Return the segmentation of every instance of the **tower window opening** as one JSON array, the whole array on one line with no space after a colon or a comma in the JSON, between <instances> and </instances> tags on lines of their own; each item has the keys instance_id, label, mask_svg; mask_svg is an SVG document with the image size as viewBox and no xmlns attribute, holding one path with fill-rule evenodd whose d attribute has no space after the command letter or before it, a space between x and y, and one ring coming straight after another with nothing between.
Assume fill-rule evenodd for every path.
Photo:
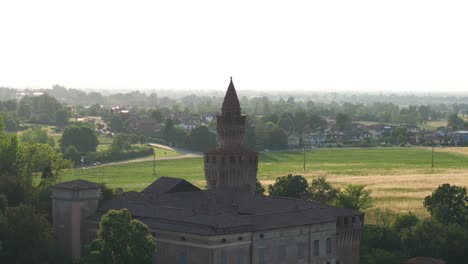
<instances>
[{"instance_id":1,"label":"tower window opening","mask_svg":"<svg viewBox=\"0 0 468 264\"><path fill-rule=\"evenodd\" d=\"M212 163L216 164L216 156L213 156L212 159Z\"/></svg>"},{"instance_id":2,"label":"tower window opening","mask_svg":"<svg viewBox=\"0 0 468 264\"><path fill-rule=\"evenodd\" d=\"M233 163L235 163L235 156L231 156L230 158L230 162Z\"/></svg>"},{"instance_id":3,"label":"tower window opening","mask_svg":"<svg viewBox=\"0 0 468 264\"><path fill-rule=\"evenodd\" d=\"M222 156L221 159L221 163L224 163L224 156Z\"/></svg>"}]
</instances>

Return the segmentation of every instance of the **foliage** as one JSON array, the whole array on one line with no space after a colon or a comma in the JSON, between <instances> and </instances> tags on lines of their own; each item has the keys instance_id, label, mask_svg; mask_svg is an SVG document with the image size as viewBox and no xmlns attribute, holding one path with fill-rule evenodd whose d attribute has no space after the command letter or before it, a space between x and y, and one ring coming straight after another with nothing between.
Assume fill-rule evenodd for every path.
<instances>
[{"instance_id":1,"label":"foliage","mask_svg":"<svg viewBox=\"0 0 468 264\"><path fill-rule=\"evenodd\" d=\"M2 193L0 193L0 214L2 214L7 207L8 205L8 201L6 196Z\"/></svg>"},{"instance_id":2,"label":"foliage","mask_svg":"<svg viewBox=\"0 0 468 264\"><path fill-rule=\"evenodd\" d=\"M357 210L364 210L370 208L373 204L373 200L371 196L371 191L365 189L366 185L348 185L344 190L340 192L335 203L339 206L346 208L351 208Z\"/></svg>"},{"instance_id":3,"label":"foliage","mask_svg":"<svg viewBox=\"0 0 468 264\"><path fill-rule=\"evenodd\" d=\"M211 132L206 126L200 126L193 129L190 134L190 140L191 144L190 145L191 149L198 151L205 151L216 146L216 135Z\"/></svg>"},{"instance_id":4,"label":"foliage","mask_svg":"<svg viewBox=\"0 0 468 264\"><path fill-rule=\"evenodd\" d=\"M62 108L62 109L57 110L55 114L55 124L61 126L68 124L68 120L69 116L67 110Z\"/></svg>"},{"instance_id":5,"label":"foliage","mask_svg":"<svg viewBox=\"0 0 468 264\"><path fill-rule=\"evenodd\" d=\"M117 153L129 150L131 147L131 143L128 137L122 134L119 134L115 137L114 137L113 141L109 149L109 151L113 153Z\"/></svg>"},{"instance_id":6,"label":"foliage","mask_svg":"<svg viewBox=\"0 0 468 264\"><path fill-rule=\"evenodd\" d=\"M20 205L16 207L8 207L2 216L0 213L0 241L2 241L0 249L0 263L52 263L54 247L52 232L50 224L44 215L37 213L34 207L27 205Z\"/></svg>"},{"instance_id":7,"label":"foliage","mask_svg":"<svg viewBox=\"0 0 468 264\"><path fill-rule=\"evenodd\" d=\"M264 187L258 179L256 179L255 194L259 195L263 195L265 193L265 189Z\"/></svg>"},{"instance_id":8,"label":"foliage","mask_svg":"<svg viewBox=\"0 0 468 264\"><path fill-rule=\"evenodd\" d=\"M397 233L401 233L403 230L411 228L415 226L419 223L419 221L418 217L410 212L407 214L401 214L397 215L393 223L392 227Z\"/></svg>"},{"instance_id":9,"label":"foliage","mask_svg":"<svg viewBox=\"0 0 468 264\"><path fill-rule=\"evenodd\" d=\"M380 248L370 248L372 249L365 250L363 256L361 256L362 262L360 263L365 264L391 264L400 263L400 261L399 256L394 253L391 252Z\"/></svg>"},{"instance_id":10,"label":"foliage","mask_svg":"<svg viewBox=\"0 0 468 264\"><path fill-rule=\"evenodd\" d=\"M20 162L21 165L19 169L22 176L32 177L33 173L42 173L42 178L50 178L57 179L60 175L63 170L70 169L72 166L72 162L63 158L62 154L54 150L50 145L45 144L33 143L22 145L22 148Z\"/></svg>"},{"instance_id":11,"label":"foliage","mask_svg":"<svg viewBox=\"0 0 468 264\"><path fill-rule=\"evenodd\" d=\"M308 192L311 200L318 202L329 203L333 201L338 197L339 191L339 190L333 187L329 181L327 181L325 177L321 177L313 179L308 189Z\"/></svg>"},{"instance_id":12,"label":"foliage","mask_svg":"<svg viewBox=\"0 0 468 264\"><path fill-rule=\"evenodd\" d=\"M304 177L300 175L295 175L289 174L286 176L282 176L277 178L274 184L268 186L269 195L274 196L288 197L297 198L301 198L308 193L308 185L307 181Z\"/></svg>"},{"instance_id":13,"label":"foliage","mask_svg":"<svg viewBox=\"0 0 468 264\"><path fill-rule=\"evenodd\" d=\"M455 185L451 185L446 183L441 185L430 195L425 197L423 204L433 217L442 223L446 224L451 223L457 223L463 225L468 219L468 209L467 205L468 199L466 187L460 187Z\"/></svg>"},{"instance_id":14,"label":"foliage","mask_svg":"<svg viewBox=\"0 0 468 264\"><path fill-rule=\"evenodd\" d=\"M434 219L428 219L423 221L414 227L403 232L402 237L402 241L404 249L409 256L424 256L444 259L448 263L468 263L468 252L465 247L468 243L468 234L466 230L460 226L455 224L444 225L438 222Z\"/></svg>"},{"instance_id":15,"label":"foliage","mask_svg":"<svg viewBox=\"0 0 468 264\"><path fill-rule=\"evenodd\" d=\"M75 147L70 145L71 146L66 147L63 153L63 157L66 159L71 160L74 164L76 166L80 164L81 162L81 154Z\"/></svg>"},{"instance_id":16,"label":"foliage","mask_svg":"<svg viewBox=\"0 0 468 264\"><path fill-rule=\"evenodd\" d=\"M274 128L268 132L268 146L273 150L287 149L288 145L287 136L282 129L276 128Z\"/></svg>"},{"instance_id":17,"label":"foliage","mask_svg":"<svg viewBox=\"0 0 468 264\"><path fill-rule=\"evenodd\" d=\"M18 170L17 166L21 164L18 163L20 156L20 145L16 135L10 135L0 130L0 175L18 175Z\"/></svg>"},{"instance_id":18,"label":"foliage","mask_svg":"<svg viewBox=\"0 0 468 264\"><path fill-rule=\"evenodd\" d=\"M26 130L21 133L19 139L20 137L21 142L26 143L37 143L48 144L52 146L53 147L55 146L55 142L53 138L49 137L47 133L47 129L44 129L37 126L34 126Z\"/></svg>"},{"instance_id":19,"label":"foliage","mask_svg":"<svg viewBox=\"0 0 468 264\"><path fill-rule=\"evenodd\" d=\"M139 263L152 263L152 259L155 252L156 245L151 234L148 229L148 227L138 220L132 220L130 214L126 208L121 210L110 210L102 217L96 239L88 245L89 256L85 258L84 263L110 263L114 264Z\"/></svg>"},{"instance_id":20,"label":"foliage","mask_svg":"<svg viewBox=\"0 0 468 264\"><path fill-rule=\"evenodd\" d=\"M59 110L63 108L63 107L54 97L47 94L44 94L39 96L26 96L21 99L19 103L19 109L18 113L20 117L32 123L49 124L55 124L56 118L55 114Z\"/></svg>"},{"instance_id":21,"label":"foliage","mask_svg":"<svg viewBox=\"0 0 468 264\"><path fill-rule=\"evenodd\" d=\"M338 131L347 131L351 130L352 126L352 122L351 117L347 114L342 113L338 113L336 116L336 126Z\"/></svg>"},{"instance_id":22,"label":"foliage","mask_svg":"<svg viewBox=\"0 0 468 264\"><path fill-rule=\"evenodd\" d=\"M451 114L448 118L448 126L449 126L455 129L459 129L463 128L464 124L464 120L461 118L456 114Z\"/></svg>"},{"instance_id":23,"label":"foliage","mask_svg":"<svg viewBox=\"0 0 468 264\"><path fill-rule=\"evenodd\" d=\"M13 113L7 112L0 112L0 117L1 119L2 117L6 132L7 131L11 131L9 132L17 131L19 128L19 123L16 117Z\"/></svg>"},{"instance_id":24,"label":"foliage","mask_svg":"<svg viewBox=\"0 0 468 264\"><path fill-rule=\"evenodd\" d=\"M75 124L68 127L64 130L61 140L61 145L62 149L67 149L65 148L69 146L73 146L80 152L95 152L98 144L98 140L94 130L90 126L82 124Z\"/></svg>"},{"instance_id":25,"label":"foliage","mask_svg":"<svg viewBox=\"0 0 468 264\"><path fill-rule=\"evenodd\" d=\"M37 191L32 185L31 181L24 177L4 175L0 177L0 192L6 196L9 206L16 206L21 203L34 204L37 200Z\"/></svg>"}]
</instances>

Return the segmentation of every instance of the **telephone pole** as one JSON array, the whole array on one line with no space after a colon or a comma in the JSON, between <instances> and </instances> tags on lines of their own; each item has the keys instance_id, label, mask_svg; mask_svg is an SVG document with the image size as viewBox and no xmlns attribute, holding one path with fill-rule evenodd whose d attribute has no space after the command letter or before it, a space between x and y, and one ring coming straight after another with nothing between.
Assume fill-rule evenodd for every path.
<instances>
[{"instance_id":1,"label":"telephone pole","mask_svg":"<svg viewBox=\"0 0 468 264\"><path fill-rule=\"evenodd\" d=\"M431 167L434 168L434 142L432 145L432 154Z\"/></svg>"},{"instance_id":2,"label":"telephone pole","mask_svg":"<svg viewBox=\"0 0 468 264\"><path fill-rule=\"evenodd\" d=\"M306 149L304 145L303 150L303 169L305 173L306 170L306 154L305 149Z\"/></svg>"}]
</instances>

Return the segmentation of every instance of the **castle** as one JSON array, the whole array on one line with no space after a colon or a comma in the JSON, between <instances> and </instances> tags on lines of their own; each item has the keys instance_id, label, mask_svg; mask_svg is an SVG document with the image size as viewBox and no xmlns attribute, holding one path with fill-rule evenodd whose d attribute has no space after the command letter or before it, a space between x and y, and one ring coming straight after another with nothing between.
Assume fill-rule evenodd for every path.
<instances>
[{"instance_id":1,"label":"castle","mask_svg":"<svg viewBox=\"0 0 468 264\"><path fill-rule=\"evenodd\" d=\"M333 207L324 204L289 198L255 195L255 188L258 163L258 153L241 146L244 136L246 117L242 112L234 85L231 79L217 122L218 148L204 152L204 162L207 190L202 190L183 179L164 177L158 179L141 192L126 192L114 199L98 205L101 192L99 184L81 180L60 183L53 186L52 215L55 238L67 254L74 257L80 257L84 252L84 246L95 238L101 217L110 209L128 208L134 219L138 219L147 225L152 233L158 248L154 263L201 264L265 264L270 263L359 264L359 251L364 215L356 210Z\"/></svg>"}]
</instances>

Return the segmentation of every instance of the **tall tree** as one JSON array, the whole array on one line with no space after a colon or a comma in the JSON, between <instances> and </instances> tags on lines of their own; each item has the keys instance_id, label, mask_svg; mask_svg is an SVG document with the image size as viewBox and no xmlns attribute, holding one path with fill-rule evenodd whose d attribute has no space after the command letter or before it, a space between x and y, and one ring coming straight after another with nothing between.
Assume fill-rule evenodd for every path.
<instances>
[{"instance_id":1,"label":"tall tree","mask_svg":"<svg viewBox=\"0 0 468 264\"><path fill-rule=\"evenodd\" d=\"M5 210L4 214L0 214L0 239L1 243L0 250L0 263L29 263L33 264L52 263L54 246L51 227L49 222L44 215L37 213L34 207L26 205L20 205L16 207L9 207Z\"/></svg>"},{"instance_id":2,"label":"tall tree","mask_svg":"<svg viewBox=\"0 0 468 264\"><path fill-rule=\"evenodd\" d=\"M88 245L89 256L85 258L84 263L122 264L131 263L151 264L155 253L156 245L150 232L147 226L138 220L132 220L130 214L126 208L119 210L110 210L102 217L97 234L97 238Z\"/></svg>"},{"instance_id":3,"label":"tall tree","mask_svg":"<svg viewBox=\"0 0 468 264\"><path fill-rule=\"evenodd\" d=\"M269 185L268 188L269 194L273 196L289 197L296 198L301 198L308 195L308 185L307 181L304 177L300 175L295 175L289 174L285 176L278 177L273 185Z\"/></svg>"},{"instance_id":4,"label":"tall tree","mask_svg":"<svg viewBox=\"0 0 468 264\"><path fill-rule=\"evenodd\" d=\"M191 133L190 137L191 141L191 148L198 151L205 151L216 146L216 135L211 132L206 126L199 126L192 130Z\"/></svg>"},{"instance_id":5,"label":"tall tree","mask_svg":"<svg viewBox=\"0 0 468 264\"><path fill-rule=\"evenodd\" d=\"M351 130L352 126L352 122L351 117L347 114L342 113L338 113L336 116L336 126L339 131L347 131Z\"/></svg>"},{"instance_id":6,"label":"tall tree","mask_svg":"<svg viewBox=\"0 0 468 264\"><path fill-rule=\"evenodd\" d=\"M327 181L325 177L321 177L313 179L309 187L308 191L311 200L318 202L328 203L336 199L339 193L339 190L333 187L329 181Z\"/></svg>"},{"instance_id":7,"label":"tall tree","mask_svg":"<svg viewBox=\"0 0 468 264\"><path fill-rule=\"evenodd\" d=\"M74 146L78 151L83 152L95 152L97 146L99 142L96 135L94 130L90 126L83 124L76 124L71 126L70 126L65 129L61 139L61 145L62 149L66 149L66 147L70 146Z\"/></svg>"},{"instance_id":8,"label":"tall tree","mask_svg":"<svg viewBox=\"0 0 468 264\"><path fill-rule=\"evenodd\" d=\"M357 210L364 210L370 208L373 204L373 200L371 196L371 191L365 189L365 185L349 185L342 191L341 191L337 197L336 204L339 206L346 208L351 208Z\"/></svg>"},{"instance_id":9,"label":"tall tree","mask_svg":"<svg viewBox=\"0 0 468 264\"><path fill-rule=\"evenodd\" d=\"M462 224L460 225L468 224L468 205L467 207L468 200L467 191L466 187L462 187L454 185L446 184L441 185L430 195L425 197L423 202L424 206L430 213L433 217L442 223L446 224L453 223Z\"/></svg>"}]
</instances>

